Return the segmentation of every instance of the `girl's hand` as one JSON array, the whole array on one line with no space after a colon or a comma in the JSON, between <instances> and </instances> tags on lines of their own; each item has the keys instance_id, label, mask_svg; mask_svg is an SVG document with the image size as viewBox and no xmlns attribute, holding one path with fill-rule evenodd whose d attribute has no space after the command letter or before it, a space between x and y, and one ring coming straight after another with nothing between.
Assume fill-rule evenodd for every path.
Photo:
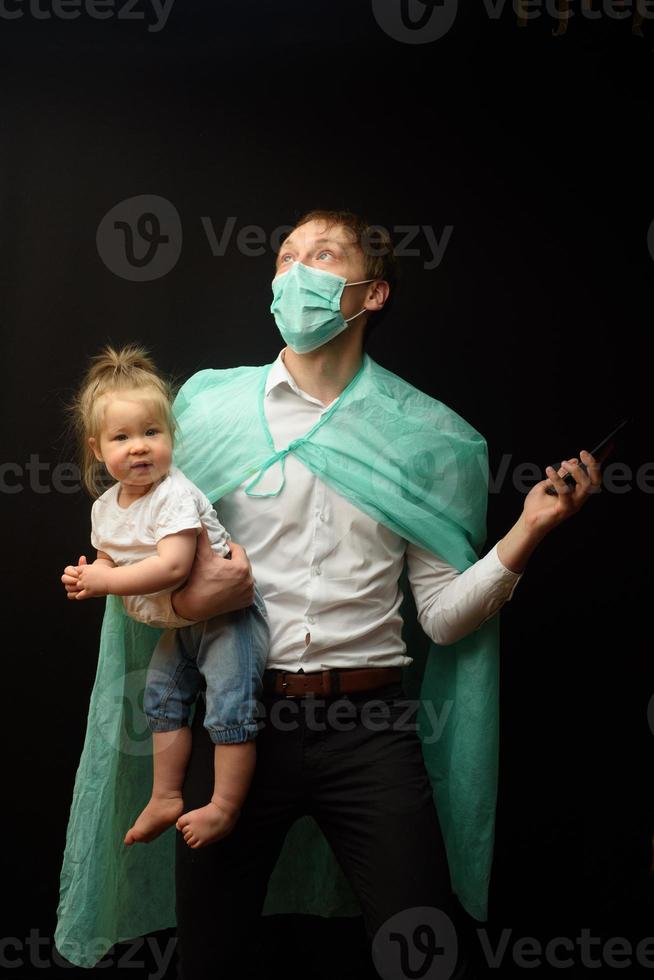
<instances>
[{"instance_id":1,"label":"girl's hand","mask_svg":"<svg viewBox=\"0 0 654 980\"><path fill-rule=\"evenodd\" d=\"M65 587L67 594L67 599L76 599L81 590L81 586L79 582L79 568L87 564L86 556L81 555L79 559L78 566L67 565L62 576L61 580Z\"/></svg>"},{"instance_id":2,"label":"girl's hand","mask_svg":"<svg viewBox=\"0 0 654 980\"><path fill-rule=\"evenodd\" d=\"M100 561L89 565L85 563L81 564L77 567L79 591L75 595L75 599L84 599L105 596L110 592L110 569L105 562Z\"/></svg>"},{"instance_id":3,"label":"girl's hand","mask_svg":"<svg viewBox=\"0 0 654 980\"><path fill-rule=\"evenodd\" d=\"M591 494L600 492L602 480L600 466L591 454L583 449L580 454L582 463L588 468L586 473L580 466L576 458L562 462L559 472L549 465L546 469L548 478L536 484L527 495L524 502L523 515L528 526L535 531L546 533L576 513L583 505ZM567 472L573 476L576 485L572 488L566 484L563 478ZM553 485L557 492L556 496L546 493L546 488Z\"/></svg>"}]
</instances>

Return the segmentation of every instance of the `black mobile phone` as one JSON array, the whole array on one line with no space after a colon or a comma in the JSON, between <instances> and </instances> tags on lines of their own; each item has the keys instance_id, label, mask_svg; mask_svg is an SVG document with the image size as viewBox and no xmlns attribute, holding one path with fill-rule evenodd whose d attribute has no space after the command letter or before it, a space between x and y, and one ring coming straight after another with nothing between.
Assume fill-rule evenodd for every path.
<instances>
[{"instance_id":1,"label":"black mobile phone","mask_svg":"<svg viewBox=\"0 0 654 980\"><path fill-rule=\"evenodd\" d=\"M590 451L592 455L598 463L602 464L614 449L617 435L633 419L629 418L625 419L602 440L594 449ZM567 473L563 478L564 482L569 486L573 488L577 485L571 473ZM550 495L557 495L557 491L552 484L544 490ZM579 466L585 472L587 472L587 468L580 459ZM558 472L561 466L561 462L552 467Z\"/></svg>"}]
</instances>

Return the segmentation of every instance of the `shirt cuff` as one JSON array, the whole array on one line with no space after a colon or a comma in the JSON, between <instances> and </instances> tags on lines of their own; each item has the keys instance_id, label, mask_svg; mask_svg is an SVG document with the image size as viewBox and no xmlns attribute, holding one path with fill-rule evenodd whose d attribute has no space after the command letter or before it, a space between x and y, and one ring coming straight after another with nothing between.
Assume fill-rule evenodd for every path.
<instances>
[{"instance_id":1,"label":"shirt cuff","mask_svg":"<svg viewBox=\"0 0 654 980\"><path fill-rule=\"evenodd\" d=\"M498 583L503 583L511 588L507 595L507 600L511 599L517 585L525 572L518 573L509 569L504 565L499 557L498 550L497 542L491 550L481 561L487 564L489 573L491 573Z\"/></svg>"}]
</instances>

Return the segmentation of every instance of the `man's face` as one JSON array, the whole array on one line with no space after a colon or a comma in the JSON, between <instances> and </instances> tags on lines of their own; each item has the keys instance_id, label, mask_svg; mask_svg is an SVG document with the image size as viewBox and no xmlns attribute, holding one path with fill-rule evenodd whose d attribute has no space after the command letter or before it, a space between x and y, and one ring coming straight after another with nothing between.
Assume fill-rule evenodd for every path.
<instances>
[{"instance_id":1,"label":"man's face","mask_svg":"<svg viewBox=\"0 0 654 980\"><path fill-rule=\"evenodd\" d=\"M309 221L293 230L287 239L281 244L276 263L276 276L285 274L296 262L343 277L348 282L358 282L369 278L365 268L364 256L360 248L352 239L348 229L340 225L327 226L323 221ZM346 319L363 309L365 298L373 283L367 283L344 289L341 300L341 312Z\"/></svg>"}]
</instances>

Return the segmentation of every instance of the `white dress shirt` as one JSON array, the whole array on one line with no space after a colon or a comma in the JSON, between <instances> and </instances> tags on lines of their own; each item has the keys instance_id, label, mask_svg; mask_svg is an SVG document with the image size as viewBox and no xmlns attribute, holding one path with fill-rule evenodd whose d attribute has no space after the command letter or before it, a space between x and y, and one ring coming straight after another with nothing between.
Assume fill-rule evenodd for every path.
<instances>
[{"instance_id":1,"label":"white dress shirt","mask_svg":"<svg viewBox=\"0 0 654 980\"><path fill-rule=\"evenodd\" d=\"M476 629L509 599L522 575L508 570L499 559L496 547L462 573L436 555L409 542L377 522L336 493L290 453L285 457L285 485L276 497L248 497L243 489L250 479L215 504L218 516L233 538L247 550L255 579L267 605L272 638L267 668L311 672L333 667L400 666L412 663L401 635L402 621L399 611L403 596L398 583L405 561L421 627L438 644L449 645ZM282 351L268 373L264 401L265 415L276 450L306 433L329 406L299 388L285 365ZM283 480L280 461L271 466L253 489L259 494L276 489Z\"/></svg>"}]
</instances>

